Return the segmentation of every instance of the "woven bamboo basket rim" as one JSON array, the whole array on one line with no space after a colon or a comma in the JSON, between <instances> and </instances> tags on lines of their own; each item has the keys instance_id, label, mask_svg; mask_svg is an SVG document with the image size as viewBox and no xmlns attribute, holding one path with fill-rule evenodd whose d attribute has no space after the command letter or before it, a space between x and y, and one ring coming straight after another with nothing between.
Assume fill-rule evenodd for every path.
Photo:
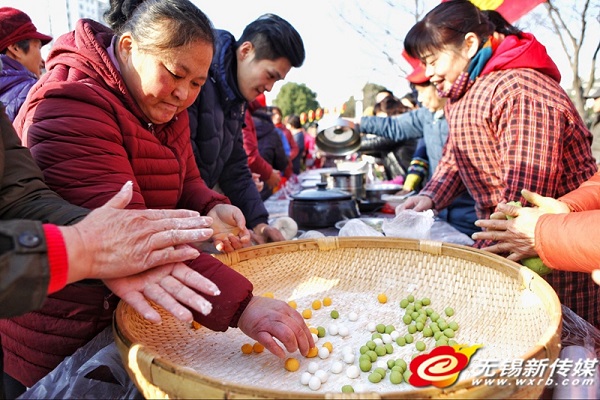
<instances>
[{"instance_id":1,"label":"woven bamboo basket rim","mask_svg":"<svg viewBox=\"0 0 600 400\"><path fill-rule=\"evenodd\" d=\"M473 386L473 379L463 379L445 389L429 388L398 392L368 392L348 394L326 392L300 393L253 386L216 379L172 362L166 354L160 354L144 345L143 340L138 340L128 324L135 311L121 301L116 311L113 326L117 346L130 376L144 395L149 398L186 397L221 398L355 398L501 398L537 398L544 389L537 387L525 388L512 385L503 387L485 386ZM215 257L235 269L242 269L246 261L300 251L316 251L323 252L347 249L392 249L396 251L411 251L436 257L452 257L476 263L499 272L521 283L540 299L551 321L536 344L519 357L523 359L556 359L560 350L560 335L562 324L560 303L555 293L546 281L528 269L497 255L469 247L439 242L389 238L355 237L340 238L336 237L316 238L266 244L243 249L231 253L214 255Z\"/></svg>"}]
</instances>

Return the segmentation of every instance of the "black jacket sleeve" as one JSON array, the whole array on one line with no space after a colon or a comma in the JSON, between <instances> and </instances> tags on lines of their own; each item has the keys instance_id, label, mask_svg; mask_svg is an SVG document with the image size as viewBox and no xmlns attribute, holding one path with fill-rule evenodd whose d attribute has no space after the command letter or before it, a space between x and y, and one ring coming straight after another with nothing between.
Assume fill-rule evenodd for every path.
<instances>
[{"instance_id":1,"label":"black jacket sleeve","mask_svg":"<svg viewBox=\"0 0 600 400\"><path fill-rule=\"evenodd\" d=\"M19 138L4 111L4 107L0 105L0 132L1 136L0 151L0 219L27 219L62 225L72 224L86 216L89 210L75 206L60 198L56 193L49 189L44 182L42 173L33 158L28 148L22 146Z\"/></svg>"},{"instance_id":2,"label":"black jacket sleeve","mask_svg":"<svg viewBox=\"0 0 600 400\"><path fill-rule=\"evenodd\" d=\"M237 206L242 212L246 218L246 224L249 228L253 228L260 223L268 223L268 212L265 207L251 175L248 165L247 156L243 147L243 139L241 130L239 131L234 140L232 152L219 179L219 185L226 196L230 199L231 203Z\"/></svg>"},{"instance_id":3,"label":"black jacket sleeve","mask_svg":"<svg viewBox=\"0 0 600 400\"><path fill-rule=\"evenodd\" d=\"M49 269L46 244L42 226L42 222L64 225L75 223L87 215L88 210L72 205L62 199L45 185L41 172L27 148L23 147L4 111L4 108L0 102L0 280L0 318L18 315L40 307L46 296L49 279Z\"/></svg>"},{"instance_id":4,"label":"black jacket sleeve","mask_svg":"<svg viewBox=\"0 0 600 400\"><path fill-rule=\"evenodd\" d=\"M45 238L41 222L35 221L16 220L12 221L0 221L0 305L0 318L6 318L20 315L41 307L46 297L50 277Z\"/></svg>"}]
</instances>

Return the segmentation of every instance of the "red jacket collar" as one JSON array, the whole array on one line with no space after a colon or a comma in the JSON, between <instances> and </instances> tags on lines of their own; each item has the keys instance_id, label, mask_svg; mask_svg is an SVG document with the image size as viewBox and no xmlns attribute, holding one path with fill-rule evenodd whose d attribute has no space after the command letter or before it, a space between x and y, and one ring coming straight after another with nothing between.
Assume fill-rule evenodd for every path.
<instances>
[{"instance_id":1,"label":"red jacket collar","mask_svg":"<svg viewBox=\"0 0 600 400\"><path fill-rule=\"evenodd\" d=\"M522 40L513 35L506 36L502 41L486 65L481 75L501 70L523 68L529 68L534 69L550 77L559 83L561 79L561 75L556 65L547 52L545 47L530 33L522 33Z\"/></svg>"}]
</instances>

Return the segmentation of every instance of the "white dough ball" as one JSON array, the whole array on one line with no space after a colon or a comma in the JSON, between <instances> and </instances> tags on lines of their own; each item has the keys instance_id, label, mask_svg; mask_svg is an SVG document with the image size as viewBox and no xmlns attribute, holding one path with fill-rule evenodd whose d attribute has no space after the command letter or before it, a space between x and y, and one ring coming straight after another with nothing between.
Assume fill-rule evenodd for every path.
<instances>
[{"instance_id":1,"label":"white dough ball","mask_svg":"<svg viewBox=\"0 0 600 400\"><path fill-rule=\"evenodd\" d=\"M320 379L321 383L323 383L327 382L329 376L327 372L321 369L320 369L315 372L314 376L318 377Z\"/></svg>"},{"instance_id":2,"label":"white dough ball","mask_svg":"<svg viewBox=\"0 0 600 400\"><path fill-rule=\"evenodd\" d=\"M311 333L311 334L313 338L314 343L316 344L318 342L319 338L317 334L313 333Z\"/></svg>"},{"instance_id":3,"label":"white dough ball","mask_svg":"<svg viewBox=\"0 0 600 400\"><path fill-rule=\"evenodd\" d=\"M312 376L309 372L303 372L300 379L301 384L306 385L310 384L309 383L309 381Z\"/></svg>"},{"instance_id":4,"label":"white dough ball","mask_svg":"<svg viewBox=\"0 0 600 400\"><path fill-rule=\"evenodd\" d=\"M342 362L336 361L332 364L331 368L331 372L335 374L337 374L341 373L343 369L343 364L341 363Z\"/></svg>"},{"instance_id":5,"label":"white dough ball","mask_svg":"<svg viewBox=\"0 0 600 400\"><path fill-rule=\"evenodd\" d=\"M289 217L281 217L273 221L271 225L280 231L286 240L290 240L294 238L298 231L298 226L295 220Z\"/></svg>"},{"instance_id":6,"label":"white dough ball","mask_svg":"<svg viewBox=\"0 0 600 400\"><path fill-rule=\"evenodd\" d=\"M354 365L352 365L346 370L346 374L349 378L354 379L359 377L360 375L360 370L358 366Z\"/></svg>"},{"instance_id":7,"label":"white dough ball","mask_svg":"<svg viewBox=\"0 0 600 400\"><path fill-rule=\"evenodd\" d=\"M328 348L326 347L320 347L318 351L318 355L321 359L325 359L329 357L330 353Z\"/></svg>"},{"instance_id":8,"label":"white dough ball","mask_svg":"<svg viewBox=\"0 0 600 400\"><path fill-rule=\"evenodd\" d=\"M312 374L313 374L319 369L319 365L316 362L312 361L314 362L310 362L307 368L307 371Z\"/></svg>"},{"instance_id":9,"label":"white dough ball","mask_svg":"<svg viewBox=\"0 0 600 400\"><path fill-rule=\"evenodd\" d=\"M357 321L358 319L358 314L355 312L350 312L348 316L348 319L351 321Z\"/></svg>"},{"instance_id":10,"label":"white dough ball","mask_svg":"<svg viewBox=\"0 0 600 400\"><path fill-rule=\"evenodd\" d=\"M343 355L343 361L348 364L350 364L354 363L355 357L356 356L352 353L346 353L344 354Z\"/></svg>"},{"instance_id":11,"label":"white dough ball","mask_svg":"<svg viewBox=\"0 0 600 400\"><path fill-rule=\"evenodd\" d=\"M373 339L373 342L378 346L384 345L383 344L383 340L380 338L377 338Z\"/></svg>"},{"instance_id":12,"label":"white dough ball","mask_svg":"<svg viewBox=\"0 0 600 400\"><path fill-rule=\"evenodd\" d=\"M339 331L338 325L334 324L331 324L328 330L330 335L334 335L332 336L338 335Z\"/></svg>"},{"instance_id":13,"label":"white dough ball","mask_svg":"<svg viewBox=\"0 0 600 400\"><path fill-rule=\"evenodd\" d=\"M340 336L345 337L349 335L349 328L343 325L339 327L339 332L338 332Z\"/></svg>"},{"instance_id":14,"label":"white dough ball","mask_svg":"<svg viewBox=\"0 0 600 400\"><path fill-rule=\"evenodd\" d=\"M371 332L377 331L376 330L376 326L375 322L369 322L367 325L367 330Z\"/></svg>"},{"instance_id":15,"label":"white dough ball","mask_svg":"<svg viewBox=\"0 0 600 400\"><path fill-rule=\"evenodd\" d=\"M394 341L399 337L401 336L400 332L399 332L395 330L391 332L390 335L393 341Z\"/></svg>"},{"instance_id":16,"label":"white dough ball","mask_svg":"<svg viewBox=\"0 0 600 400\"><path fill-rule=\"evenodd\" d=\"M393 342L392 338L390 334L382 334L382 338L381 338L384 344L392 343Z\"/></svg>"},{"instance_id":17,"label":"white dough ball","mask_svg":"<svg viewBox=\"0 0 600 400\"><path fill-rule=\"evenodd\" d=\"M321 386L321 381L318 377L313 375L310 379L308 385L310 389L314 391L318 390Z\"/></svg>"}]
</instances>

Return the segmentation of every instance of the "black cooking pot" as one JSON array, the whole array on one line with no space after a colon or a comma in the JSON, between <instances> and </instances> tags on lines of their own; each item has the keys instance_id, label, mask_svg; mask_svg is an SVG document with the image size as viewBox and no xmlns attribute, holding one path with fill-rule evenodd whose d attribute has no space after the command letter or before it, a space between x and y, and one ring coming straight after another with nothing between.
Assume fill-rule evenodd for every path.
<instances>
[{"instance_id":1,"label":"black cooking pot","mask_svg":"<svg viewBox=\"0 0 600 400\"><path fill-rule=\"evenodd\" d=\"M327 189L327 183L319 182L316 189L306 189L292 196L289 206L288 215L296 221L299 227L312 229L319 228L333 227L336 222L346 219L356 218L360 215L356 202L350 193L335 189Z\"/></svg>"}]
</instances>

